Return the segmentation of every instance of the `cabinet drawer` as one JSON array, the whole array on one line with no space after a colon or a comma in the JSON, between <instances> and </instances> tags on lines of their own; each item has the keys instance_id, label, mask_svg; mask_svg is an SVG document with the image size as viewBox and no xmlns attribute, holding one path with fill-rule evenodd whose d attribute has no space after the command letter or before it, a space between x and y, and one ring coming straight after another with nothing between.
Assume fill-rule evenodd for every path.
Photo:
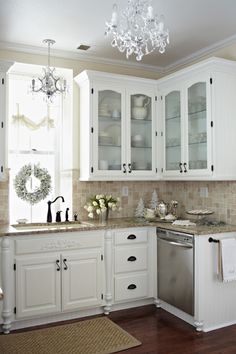
<instances>
[{"instance_id":1,"label":"cabinet drawer","mask_svg":"<svg viewBox=\"0 0 236 354\"><path fill-rule=\"evenodd\" d=\"M146 270L147 268L147 247L146 245L142 245L138 246L135 245L134 247L117 247L115 250L115 272L118 273L125 272L129 272L141 270Z\"/></svg>"},{"instance_id":2,"label":"cabinet drawer","mask_svg":"<svg viewBox=\"0 0 236 354\"><path fill-rule=\"evenodd\" d=\"M143 298L148 296L148 277L147 272L144 273L136 275L120 276L116 276L115 279L115 301L120 301L139 298Z\"/></svg>"},{"instance_id":3,"label":"cabinet drawer","mask_svg":"<svg viewBox=\"0 0 236 354\"><path fill-rule=\"evenodd\" d=\"M147 230L138 230L136 229L132 230L133 229L129 230L119 231L115 232L115 243L116 245L125 244L131 244L147 242Z\"/></svg>"}]
</instances>

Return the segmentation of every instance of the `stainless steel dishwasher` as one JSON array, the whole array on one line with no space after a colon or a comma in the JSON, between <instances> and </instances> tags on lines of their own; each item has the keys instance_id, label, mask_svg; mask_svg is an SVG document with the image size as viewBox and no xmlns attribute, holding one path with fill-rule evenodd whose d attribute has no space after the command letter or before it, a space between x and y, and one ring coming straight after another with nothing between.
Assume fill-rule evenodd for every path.
<instances>
[{"instance_id":1,"label":"stainless steel dishwasher","mask_svg":"<svg viewBox=\"0 0 236 354\"><path fill-rule=\"evenodd\" d=\"M193 316L194 314L194 236L189 234L181 233L157 228L157 264L158 286L158 298Z\"/></svg>"}]
</instances>

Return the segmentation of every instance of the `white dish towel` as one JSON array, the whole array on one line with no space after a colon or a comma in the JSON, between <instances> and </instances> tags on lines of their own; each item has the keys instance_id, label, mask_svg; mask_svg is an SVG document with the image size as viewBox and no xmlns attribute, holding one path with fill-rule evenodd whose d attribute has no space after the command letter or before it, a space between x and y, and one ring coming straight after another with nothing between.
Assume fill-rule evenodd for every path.
<instances>
[{"instance_id":1,"label":"white dish towel","mask_svg":"<svg viewBox=\"0 0 236 354\"><path fill-rule=\"evenodd\" d=\"M234 238L226 238L228 239L224 239L220 240L220 252L219 259L220 263L219 264L220 268L220 272L222 276L222 280L225 282L235 281L236 279L236 239Z\"/></svg>"}]
</instances>

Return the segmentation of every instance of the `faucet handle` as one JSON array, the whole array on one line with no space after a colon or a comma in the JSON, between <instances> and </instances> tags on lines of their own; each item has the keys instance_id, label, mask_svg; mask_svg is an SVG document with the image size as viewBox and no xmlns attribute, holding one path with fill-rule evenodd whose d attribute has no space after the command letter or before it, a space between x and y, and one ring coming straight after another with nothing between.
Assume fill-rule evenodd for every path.
<instances>
[{"instance_id":1,"label":"faucet handle","mask_svg":"<svg viewBox=\"0 0 236 354\"><path fill-rule=\"evenodd\" d=\"M57 211L56 214L56 222L61 222L61 214L60 216L61 211Z\"/></svg>"},{"instance_id":2,"label":"faucet handle","mask_svg":"<svg viewBox=\"0 0 236 354\"><path fill-rule=\"evenodd\" d=\"M78 213L76 211L73 216L74 216L74 221L77 221L78 215Z\"/></svg>"},{"instance_id":3,"label":"faucet handle","mask_svg":"<svg viewBox=\"0 0 236 354\"><path fill-rule=\"evenodd\" d=\"M66 208L65 219L66 222L70 221L69 220L69 212L68 214L69 208Z\"/></svg>"}]
</instances>

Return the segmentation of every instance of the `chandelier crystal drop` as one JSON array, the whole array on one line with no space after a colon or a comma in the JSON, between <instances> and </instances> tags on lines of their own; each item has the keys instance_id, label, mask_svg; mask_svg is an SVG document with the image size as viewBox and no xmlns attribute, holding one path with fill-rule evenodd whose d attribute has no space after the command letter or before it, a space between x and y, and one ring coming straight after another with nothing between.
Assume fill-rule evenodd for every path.
<instances>
[{"instance_id":1,"label":"chandelier crystal drop","mask_svg":"<svg viewBox=\"0 0 236 354\"><path fill-rule=\"evenodd\" d=\"M141 61L144 55L146 55L152 52L157 48L161 54L165 52L166 46L169 42L169 31L164 29L163 15L159 17L153 13L153 8L151 5L151 0L128 0L128 6L121 12L121 16L119 16L117 4L113 4L113 10L111 20L110 22L106 22L105 31L105 35L111 35L113 38L111 42L112 47L117 47L120 52L126 52L126 58L128 59L130 55L134 54L137 61Z\"/></svg>"},{"instance_id":2,"label":"chandelier crystal drop","mask_svg":"<svg viewBox=\"0 0 236 354\"><path fill-rule=\"evenodd\" d=\"M33 93L36 92L40 92L45 94L46 100L46 101L51 102L55 94L63 94L65 93L67 89L67 85L66 80L60 77L56 76L55 72L55 68L51 68L50 65L50 48L54 43L55 45L55 41L51 39L46 39L42 41L48 45L48 64L47 66L43 68L43 73L42 77L38 77L35 81L35 79L32 80L31 88Z\"/></svg>"}]
</instances>

